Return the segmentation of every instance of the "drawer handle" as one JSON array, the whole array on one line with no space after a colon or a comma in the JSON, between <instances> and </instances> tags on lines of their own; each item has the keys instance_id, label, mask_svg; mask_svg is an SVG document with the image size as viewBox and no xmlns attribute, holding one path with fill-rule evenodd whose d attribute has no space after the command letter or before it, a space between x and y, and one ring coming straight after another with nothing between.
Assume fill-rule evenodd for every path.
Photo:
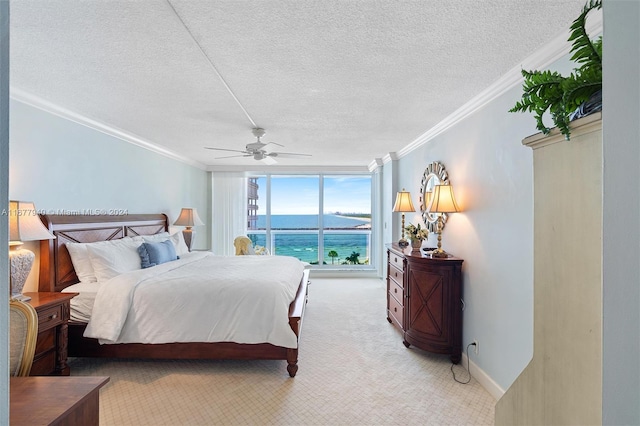
<instances>
[{"instance_id":1,"label":"drawer handle","mask_svg":"<svg viewBox=\"0 0 640 426\"><path fill-rule=\"evenodd\" d=\"M394 312L397 312L397 308L395 306L394 308Z\"/></svg>"},{"instance_id":2,"label":"drawer handle","mask_svg":"<svg viewBox=\"0 0 640 426\"><path fill-rule=\"evenodd\" d=\"M50 320L55 319L58 317L57 313L53 313L55 314L50 315L48 319Z\"/></svg>"},{"instance_id":3,"label":"drawer handle","mask_svg":"<svg viewBox=\"0 0 640 426\"><path fill-rule=\"evenodd\" d=\"M397 293L397 288L394 288L394 293Z\"/></svg>"},{"instance_id":4,"label":"drawer handle","mask_svg":"<svg viewBox=\"0 0 640 426\"><path fill-rule=\"evenodd\" d=\"M397 278L398 275L397 272L394 272L395 277Z\"/></svg>"},{"instance_id":5,"label":"drawer handle","mask_svg":"<svg viewBox=\"0 0 640 426\"><path fill-rule=\"evenodd\" d=\"M397 264L398 260L396 256L394 259L394 263L395 261Z\"/></svg>"}]
</instances>

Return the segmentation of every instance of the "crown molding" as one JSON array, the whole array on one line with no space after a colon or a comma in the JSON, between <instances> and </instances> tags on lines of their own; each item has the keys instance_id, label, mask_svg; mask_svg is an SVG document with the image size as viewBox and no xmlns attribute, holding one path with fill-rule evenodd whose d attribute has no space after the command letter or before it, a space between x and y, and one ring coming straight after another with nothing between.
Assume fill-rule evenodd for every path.
<instances>
[{"instance_id":1,"label":"crown molding","mask_svg":"<svg viewBox=\"0 0 640 426\"><path fill-rule=\"evenodd\" d=\"M207 169L206 165L183 156L160 146L133 134L94 119L92 119L43 99L37 96L18 88L10 86L10 97L14 100L41 110L51 114L111 136L153 152L183 163L203 170Z\"/></svg>"},{"instance_id":2,"label":"crown molding","mask_svg":"<svg viewBox=\"0 0 640 426\"><path fill-rule=\"evenodd\" d=\"M210 172L238 172L261 173L265 174L276 173L314 174L322 173L327 174L331 173L338 174L354 174L369 173L370 171L367 166L324 166L320 165L312 166L292 166L255 164L257 165L238 166L240 165L210 165L205 169Z\"/></svg>"},{"instance_id":3,"label":"crown molding","mask_svg":"<svg viewBox=\"0 0 640 426\"><path fill-rule=\"evenodd\" d=\"M571 44L567 41L571 31L567 30L556 37L544 46L522 61L520 65L515 66L499 79L468 102L398 152L399 159L425 144L440 134L451 128L501 95L514 87L521 85L524 80L521 73L521 69L544 69L570 52ZM585 27L588 34L601 34L603 27L602 11L589 16Z\"/></svg>"},{"instance_id":4,"label":"crown molding","mask_svg":"<svg viewBox=\"0 0 640 426\"><path fill-rule=\"evenodd\" d=\"M370 172L374 172L375 171L379 168L383 166L384 163L382 158L374 158L374 160L368 165L368 169Z\"/></svg>"}]
</instances>

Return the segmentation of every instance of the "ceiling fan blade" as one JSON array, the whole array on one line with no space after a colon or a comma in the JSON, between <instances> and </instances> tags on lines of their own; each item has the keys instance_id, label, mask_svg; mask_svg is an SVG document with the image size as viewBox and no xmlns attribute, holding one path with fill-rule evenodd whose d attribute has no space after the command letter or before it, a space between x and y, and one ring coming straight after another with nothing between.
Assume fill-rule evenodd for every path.
<instances>
[{"instance_id":1,"label":"ceiling fan blade","mask_svg":"<svg viewBox=\"0 0 640 426\"><path fill-rule=\"evenodd\" d=\"M260 149L268 152L269 151L275 146L283 147L285 146L274 142L270 142L268 143L267 143Z\"/></svg>"},{"instance_id":2,"label":"ceiling fan blade","mask_svg":"<svg viewBox=\"0 0 640 426\"><path fill-rule=\"evenodd\" d=\"M313 155L309 154L297 153L279 152L273 152L269 154L272 155L273 155L285 157L289 156L293 157L298 156L307 156L309 157Z\"/></svg>"},{"instance_id":3,"label":"ceiling fan blade","mask_svg":"<svg viewBox=\"0 0 640 426\"><path fill-rule=\"evenodd\" d=\"M226 149L210 147L204 147L205 149L223 151L228 151L233 152L246 153L246 151L242 150Z\"/></svg>"},{"instance_id":4,"label":"ceiling fan blade","mask_svg":"<svg viewBox=\"0 0 640 426\"><path fill-rule=\"evenodd\" d=\"M215 159L225 159L230 158L247 157L252 157L252 155L250 154L245 154L243 155L236 155L220 157L216 157Z\"/></svg>"}]
</instances>

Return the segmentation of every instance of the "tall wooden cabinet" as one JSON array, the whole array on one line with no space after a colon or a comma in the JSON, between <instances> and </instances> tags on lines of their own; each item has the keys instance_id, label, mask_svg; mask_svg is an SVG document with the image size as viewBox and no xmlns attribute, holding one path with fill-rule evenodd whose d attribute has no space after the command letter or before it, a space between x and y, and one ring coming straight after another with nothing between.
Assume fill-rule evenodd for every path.
<instances>
[{"instance_id":1,"label":"tall wooden cabinet","mask_svg":"<svg viewBox=\"0 0 640 426\"><path fill-rule=\"evenodd\" d=\"M421 349L431 352L450 355L452 363L459 363L462 351L462 290L461 269L463 260L453 257L440 259L428 257L418 250L413 250L409 247L403 250L395 244L387 246L388 262L387 285L387 320L398 328L402 332L403 342L407 347L413 345Z\"/></svg>"},{"instance_id":2,"label":"tall wooden cabinet","mask_svg":"<svg viewBox=\"0 0 640 426\"><path fill-rule=\"evenodd\" d=\"M534 344L532 360L495 406L495 425L544 424L602 424L602 382L603 348L602 319L603 305L602 238L603 156L601 112L571 122L571 138L568 142L556 128L549 135L537 134L524 139L523 144L533 149L534 200L534 245L533 334Z\"/></svg>"}]
</instances>

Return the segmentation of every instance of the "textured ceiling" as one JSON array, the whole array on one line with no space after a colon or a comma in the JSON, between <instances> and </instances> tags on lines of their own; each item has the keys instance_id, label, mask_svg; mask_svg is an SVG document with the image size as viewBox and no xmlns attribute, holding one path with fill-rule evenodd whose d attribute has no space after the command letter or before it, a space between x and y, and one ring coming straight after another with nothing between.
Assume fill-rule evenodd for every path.
<instances>
[{"instance_id":1,"label":"textured ceiling","mask_svg":"<svg viewBox=\"0 0 640 426\"><path fill-rule=\"evenodd\" d=\"M203 165L255 165L253 158L215 159L228 153L205 150L204 145L235 150L255 141L250 129L256 125L268 130L262 141L283 144L282 151L313 154L307 158L277 158L280 166L367 166L374 159L401 150L555 37L564 32L580 12L585 0L402 1L308 0L229 1L165 0L11 0L11 87L17 90L120 130ZM207 56L235 96L235 100L208 61ZM205 57L189 33L201 44Z\"/></svg>"}]
</instances>

